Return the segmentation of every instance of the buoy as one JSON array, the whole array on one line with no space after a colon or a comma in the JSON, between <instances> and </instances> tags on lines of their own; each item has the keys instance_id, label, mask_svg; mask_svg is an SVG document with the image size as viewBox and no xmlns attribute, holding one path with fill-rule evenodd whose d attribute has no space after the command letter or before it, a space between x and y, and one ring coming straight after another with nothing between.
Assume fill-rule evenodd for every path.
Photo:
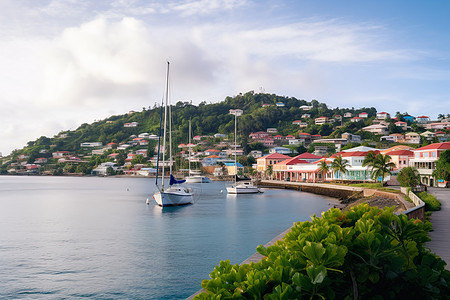
<instances>
[{"instance_id":1,"label":"buoy","mask_svg":"<svg viewBox=\"0 0 450 300\"><path fill-rule=\"evenodd\" d=\"M220 193L223 193L223 190L220 190Z\"/></svg>"},{"instance_id":2,"label":"buoy","mask_svg":"<svg viewBox=\"0 0 450 300\"><path fill-rule=\"evenodd\" d=\"M149 205L149 199L147 197L146 204Z\"/></svg>"}]
</instances>

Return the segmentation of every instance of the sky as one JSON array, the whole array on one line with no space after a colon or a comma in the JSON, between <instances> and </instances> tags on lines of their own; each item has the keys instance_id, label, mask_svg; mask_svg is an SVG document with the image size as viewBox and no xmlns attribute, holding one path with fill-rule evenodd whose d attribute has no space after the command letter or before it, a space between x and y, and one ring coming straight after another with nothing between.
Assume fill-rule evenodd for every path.
<instances>
[{"instance_id":1,"label":"sky","mask_svg":"<svg viewBox=\"0 0 450 300\"><path fill-rule=\"evenodd\" d=\"M309 101L315 99L332 107L348 108L375 107L379 112L385 111L393 115L397 112L428 116L435 120L439 114L450 114L450 18L446 15L450 9L450 1L386 0L371 1L295 0L159 0L0 0L0 151L4 156L41 136L52 137L65 130L73 130L84 123L90 123L133 110L138 111L160 102L164 92L166 62L171 61L171 102L184 101L216 103L227 97L250 91L270 93Z\"/></svg>"}]
</instances>

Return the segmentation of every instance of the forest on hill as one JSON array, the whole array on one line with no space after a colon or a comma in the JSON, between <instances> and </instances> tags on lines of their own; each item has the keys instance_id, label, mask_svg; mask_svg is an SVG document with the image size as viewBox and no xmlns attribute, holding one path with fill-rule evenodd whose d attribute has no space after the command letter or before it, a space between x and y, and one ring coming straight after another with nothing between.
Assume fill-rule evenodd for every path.
<instances>
[{"instance_id":1,"label":"forest on hill","mask_svg":"<svg viewBox=\"0 0 450 300\"><path fill-rule=\"evenodd\" d=\"M281 135L296 135L300 132L319 134L325 137L339 137L344 132L354 133L371 122L375 117L377 112L375 108L329 108L326 104L315 100L309 101L272 94L250 92L232 97L227 97L222 102L208 104L204 101L198 105L194 105L189 102L180 101L171 105L172 115L173 143L187 143L189 130L189 120L191 120L193 135L209 136L219 133L231 136L234 132L234 116L229 113L229 109L243 109L243 115L238 118L238 132L239 142L249 151L248 135L252 132L265 131L269 128L276 128ZM90 124L84 123L74 130L70 131L62 131L57 135L51 138L42 136L34 141L30 141L23 149L13 151L11 158L15 159L19 154L25 154L29 157L29 161L41 156L42 148L49 151L69 151L73 153L82 153L81 143L88 142L100 142L104 145L113 142L118 144L130 141L132 136L136 136L142 133L159 134L161 115L161 105L156 105L152 108L144 108L139 112L131 112L120 115L116 115ZM314 125L314 118L322 116L331 118L337 115L343 116L347 111L354 115L363 112L368 113L368 119L364 122L352 123L348 119L346 123L318 125ZM309 125L304 128L300 128L292 122L301 119ZM138 122L137 127L124 127L125 123ZM303 110L299 107L307 105L312 107L307 111ZM301 118L304 113L310 114L309 118ZM281 102L285 106L276 106ZM154 143L150 143L150 147L154 147Z\"/></svg>"}]
</instances>

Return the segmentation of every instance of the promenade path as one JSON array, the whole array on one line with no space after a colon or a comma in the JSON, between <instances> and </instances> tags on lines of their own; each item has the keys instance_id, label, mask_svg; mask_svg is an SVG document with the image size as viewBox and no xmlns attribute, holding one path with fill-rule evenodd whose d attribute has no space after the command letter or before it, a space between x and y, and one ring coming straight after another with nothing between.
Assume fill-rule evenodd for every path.
<instances>
[{"instance_id":1,"label":"promenade path","mask_svg":"<svg viewBox=\"0 0 450 300\"><path fill-rule=\"evenodd\" d=\"M446 188L432 188L428 187L428 191L427 192L435 196L441 203L441 210L432 213L430 220L433 227L433 231L429 233L431 240L426 245L431 251L442 258L447 264L446 269L450 271L450 189Z\"/></svg>"}]
</instances>

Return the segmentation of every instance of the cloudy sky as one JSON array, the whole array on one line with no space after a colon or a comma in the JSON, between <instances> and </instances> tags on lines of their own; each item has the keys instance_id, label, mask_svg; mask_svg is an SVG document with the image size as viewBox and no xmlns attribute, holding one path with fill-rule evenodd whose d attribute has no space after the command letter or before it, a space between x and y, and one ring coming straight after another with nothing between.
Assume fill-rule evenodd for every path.
<instances>
[{"instance_id":1,"label":"cloudy sky","mask_svg":"<svg viewBox=\"0 0 450 300\"><path fill-rule=\"evenodd\" d=\"M171 61L172 101L217 102L227 97L252 90L309 100L316 99L333 107L373 107L393 114L397 111L436 118L439 113L450 114L450 19L447 14L450 8L449 1L380 1L226 0L22 0L0 0L0 151L4 156L43 135L52 137L62 130L75 129L82 124L155 105L163 96L166 61Z\"/></svg>"}]
</instances>

